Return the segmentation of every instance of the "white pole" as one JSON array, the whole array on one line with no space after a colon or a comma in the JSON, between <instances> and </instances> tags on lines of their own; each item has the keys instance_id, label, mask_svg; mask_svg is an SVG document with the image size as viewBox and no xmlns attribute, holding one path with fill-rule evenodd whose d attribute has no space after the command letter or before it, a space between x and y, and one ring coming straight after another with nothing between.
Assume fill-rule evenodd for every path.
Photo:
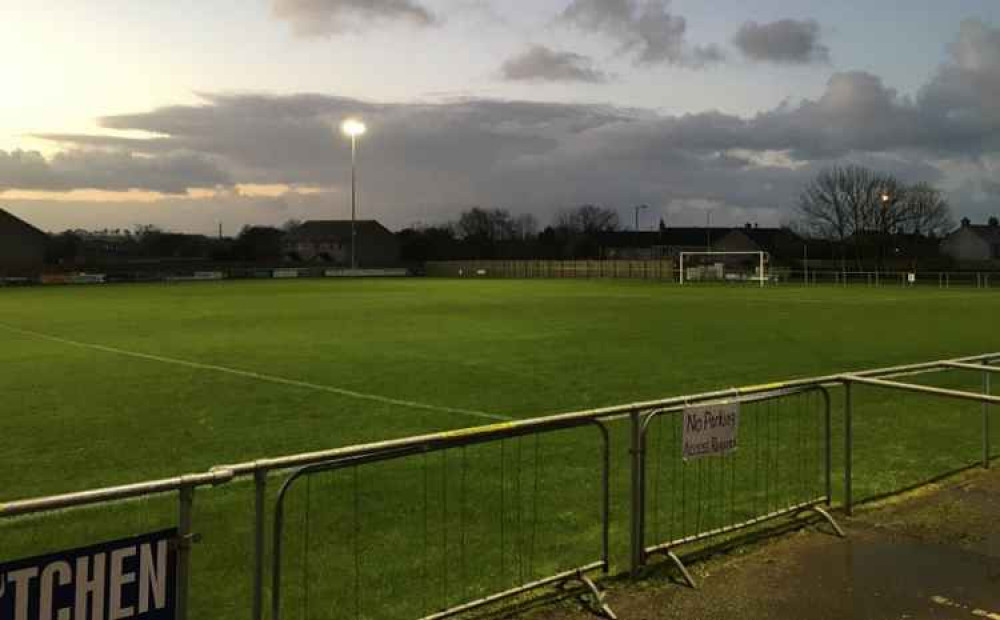
<instances>
[{"instance_id":1,"label":"white pole","mask_svg":"<svg viewBox=\"0 0 1000 620\"><path fill-rule=\"evenodd\" d=\"M685 253L681 251L680 255L680 268L679 272L680 280L680 284L683 285L684 283L684 261Z\"/></svg>"},{"instance_id":2,"label":"white pole","mask_svg":"<svg viewBox=\"0 0 1000 620\"><path fill-rule=\"evenodd\" d=\"M764 271L764 252L761 252L759 256L760 266L760 271L759 275L760 281L760 288L764 288L764 280L765 276Z\"/></svg>"}]
</instances>

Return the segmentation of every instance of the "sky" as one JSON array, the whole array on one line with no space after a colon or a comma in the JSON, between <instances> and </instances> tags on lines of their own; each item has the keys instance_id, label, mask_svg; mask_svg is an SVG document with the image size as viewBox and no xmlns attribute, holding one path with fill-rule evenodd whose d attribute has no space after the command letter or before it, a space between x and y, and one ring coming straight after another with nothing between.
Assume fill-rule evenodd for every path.
<instances>
[{"instance_id":1,"label":"sky","mask_svg":"<svg viewBox=\"0 0 1000 620\"><path fill-rule=\"evenodd\" d=\"M125 228L148 224L189 232L238 231L243 225L350 216L350 147L338 128L345 117L361 117L369 127L359 146L359 217L379 219L391 228L444 223L472 205L534 214L544 226L562 209L588 203L615 208L629 224L634 205L648 204L641 226L698 224L792 223L797 197L810 178L827 166L854 163L894 173L907 182L929 182L944 190L957 216L981 220L1000 212L1000 4L994 0L528 0L5 0L0 6L0 50L0 206L47 230Z\"/></svg>"}]
</instances>

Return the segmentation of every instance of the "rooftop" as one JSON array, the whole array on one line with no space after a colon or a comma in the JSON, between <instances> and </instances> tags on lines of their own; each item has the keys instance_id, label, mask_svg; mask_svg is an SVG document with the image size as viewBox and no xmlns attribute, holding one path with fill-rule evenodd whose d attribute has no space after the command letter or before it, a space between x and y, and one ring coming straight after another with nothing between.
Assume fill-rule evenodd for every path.
<instances>
[{"instance_id":1,"label":"rooftop","mask_svg":"<svg viewBox=\"0 0 1000 620\"><path fill-rule=\"evenodd\" d=\"M15 216L4 209L0 208L0 228L20 228L27 231L31 231L32 233L46 237L48 236L45 232L25 221Z\"/></svg>"},{"instance_id":2,"label":"rooftop","mask_svg":"<svg viewBox=\"0 0 1000 620\"><path fill-rule=\"evenodd\" d=\"M351 235L351 220L310 220L299 225L288 234L290 238L296 240L327 239L333 238L342 239L349 239ZM376 220L355 220L355 229L358 236L365 236L387 234L392 233Z\"/></svg>"}]
</instances>

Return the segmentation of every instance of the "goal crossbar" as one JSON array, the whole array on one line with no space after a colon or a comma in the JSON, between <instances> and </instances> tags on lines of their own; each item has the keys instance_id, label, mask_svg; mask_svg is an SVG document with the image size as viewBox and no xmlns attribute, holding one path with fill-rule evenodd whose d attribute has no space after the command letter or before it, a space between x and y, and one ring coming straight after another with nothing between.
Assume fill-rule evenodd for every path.
<instances>
[{"instance_id":1,"label":"goal crossbar","mask_svg":"<svg viewBox=\"0 0 1000 620\"><path fill-rule=\"evenodd\" d=\"M680 284L685 284L685 258L689 256L758 256L759 271L758 277L760 288L764 287L766 279L765 265L767 252L761 251L685 251L679 253L680 266Z\"/></svg>"}]
</instances>

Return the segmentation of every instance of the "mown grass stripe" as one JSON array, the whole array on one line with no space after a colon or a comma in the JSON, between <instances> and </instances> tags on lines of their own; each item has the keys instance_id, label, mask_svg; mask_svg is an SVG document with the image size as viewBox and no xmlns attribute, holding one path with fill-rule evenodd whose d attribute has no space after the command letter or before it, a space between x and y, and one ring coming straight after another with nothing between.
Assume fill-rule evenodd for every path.
<instances>
[{"instance_id":1,"label":"mown grass stripe","mask_svg":"<svg viewBox=\"0 0 1000 620\"><path fill-rule=\"evenodd\" d=\"M151 361L202 370L218 372L266 382L331 393L347 397L414 409L457 414L491 420L508 421L515 420L512 417L475 410L449 407L366 393L325 385L234 368L133 351L94 343L78 341L31 330L24 329L0 323L0 327L8 331L66 345Z\"/></svg>"}]
</instances>

